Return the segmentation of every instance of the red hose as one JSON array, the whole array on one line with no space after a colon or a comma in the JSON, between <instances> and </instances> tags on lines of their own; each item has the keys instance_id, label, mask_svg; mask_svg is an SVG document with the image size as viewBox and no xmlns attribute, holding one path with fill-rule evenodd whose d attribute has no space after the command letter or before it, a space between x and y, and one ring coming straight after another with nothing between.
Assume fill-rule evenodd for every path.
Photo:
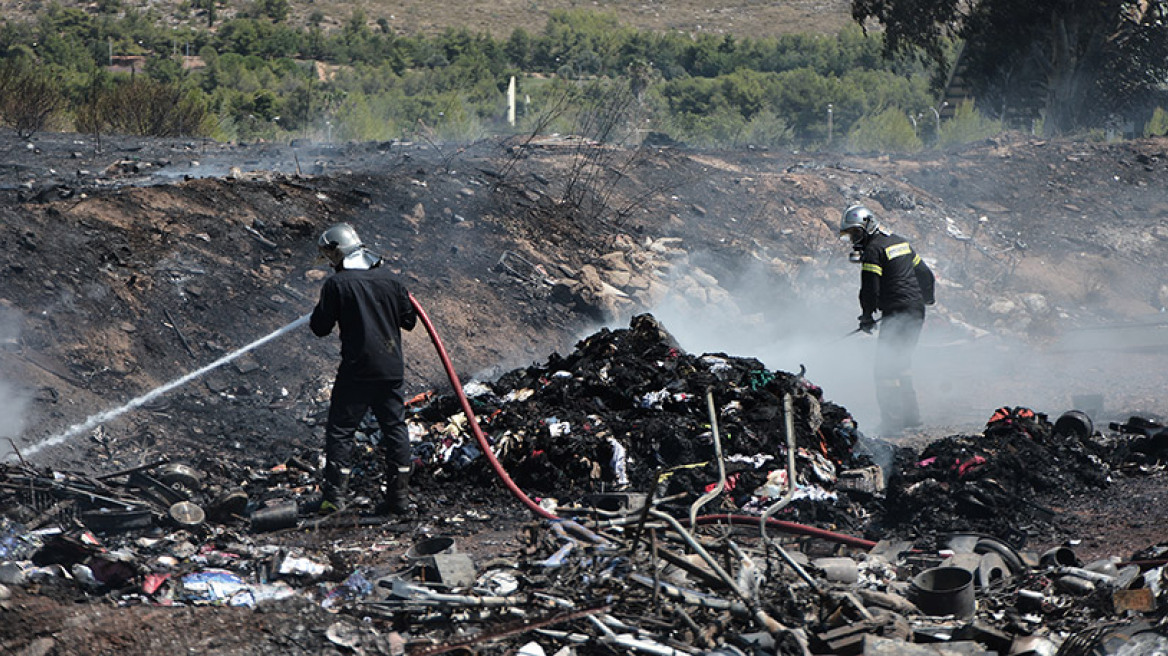
<instances>
[{"instance_id":1,"label":"red hose","mask_svg":"<svg viewBox=\"0 0 1168 656\"><path fill-rule=\"evenodd\" d=\"M561 519L543 508L523 492L514 482L498 460L479 425L448 355L431 321L412 293L409 299L428 333L440 358L481 451L486 456L494 470L504 484L522 503L539 516L551 520ZM791 533L812 536L845 544L869 549L875 546L875 542L796 523L773 519L768 519L768 526ZM758 525L759 517L726 514L701 516L696 519L699 524L726 521L736 524Z\"/></svg>"},{"instance_id":2,"label":"red hose","mask_svg":"<svg viewBox=\"0 0 1168 656\"><path fill-rule=\"evenodd\" d=\"M499 478L510 491L533 512L546 519L555 520L559 518L542 507L525 494L514 482L498 460L481 429L466 397L461 384L442 342L429 318L412 293L409 298L415 310L424 325L439 356L464 412L480 449L488 459Z\"/></svg>"}]
</instances>

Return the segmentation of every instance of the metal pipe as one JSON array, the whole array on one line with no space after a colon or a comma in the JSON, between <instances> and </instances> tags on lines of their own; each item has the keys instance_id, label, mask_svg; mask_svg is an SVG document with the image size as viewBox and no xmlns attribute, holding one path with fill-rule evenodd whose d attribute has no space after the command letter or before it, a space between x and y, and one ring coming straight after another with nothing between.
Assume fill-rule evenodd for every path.
<instances>
[{"instance_id":1,"label":"metal pipe","mask_svg":"<svg viewBox=\"0 0 1168 656\"><path fill-rule=\"evenodd\" d=\"M585 644L593 642L620 647L657 656L686 656L697 652L685 651L655 642L624 634L618 634L608 631L603 637L599 638L585 634L547 629L537 629L536 633L562 641L578 644ZM598 622L598 627L608 628Z\"/></svg>"},{"instance_id":2,"label":"metal pipe","mask_svg":"<svg viewBox=\"0 0 1168 656\"><path fill-rule=\"evenodd\" d=\"M404 600L415 601L433 602L452 605L486 607L511 606L521 606L526 602L526 598L519 596L479 596L438 593L424 587L413 585L405 581L398 579L392 582L391 592L393 596Z\"/></svg>"},{"instance_id":3,"label":"metal pipe","mask_svg":"<svg viewBox=\"0 0 1168 656\"><path fill-rule=\"evenodd\" d=\"M553 527L559 526L564 533L562 534L572 540L567 534L569 532L574 533L596 546L614 546L611 540L593 531L574 520L568 519L561 519L553 522Z\"/></svg>"},{"instance_id":4,"label":"metal pipe","mask_svg":"<svg viewBox=\"0 0 1168 656\"><path fill-rule=\"evenodd\" d=\"M1072 576L1087 580L1099 585L1112 586L1116 583L1117 577L1107 574L1093 571L1078 567L1067 566L1053 568L1052 574L1056 576Z\"/></svg>"},{"instance_id":5,"label":"metal pipe","mask_svg":"<svg viewBox=\"0 0 1168 656\"><path fill-rule=\"evenodd\" d=\"M722 493L725 487L726 479L725 468L717 422L716 410L714 404L712 389L707 389L706 401L713 435L715 454L718 463L719 477L717 485L711 490L697 499L690 507L690 526L696 526L697 510Z\"/></svg>"},{"instance_id":6,"label":"metal pipe","mask_svg":"<svg viewBox=\"0 0 1168 656\"><path fill-rule=\"evenodd\" d=\"M741 617L751 617L751 611L746 605L697 591L683 588L660 580L656 581L649 577L641 574L631 573L627 578L633 582L651 588L657 589L667 596L688 605L712 610L727 611L734 615Z\"/></svg>"},{"instance_id":7,"label":"metal pipe","mask_svg":"<svg viewBox=\"0 0 1168 656\"><path fill-rule=\"evenodd\" d=\"M772 618L753 602L737 583L721 566L680 523L677 519L661 511L651 510L650 515L668 522L688 545L700 556L740 599L751 608L752 615L757 624L778 640L788 629L776 620Z\"/></svg>"},{"instance_id":8,"label":"metal pipe","mask_svg":"<svg viewBox=\"0 0 1168 656\"><path fill-rule=\"evenodd\" d=\"M795 458L796 444L793 401L790 394L785 394L783 398L784 418L787 446L787 479L788 489L780 500L768 507L759 520L760 534L763 542L776 550L783 561L801 578L814 589L819 590L818 582L806 572L777 542L770 539L767 532L768 523L772 515L790 503L795 492L796 476Z\"/></svg>"}]
</instances>

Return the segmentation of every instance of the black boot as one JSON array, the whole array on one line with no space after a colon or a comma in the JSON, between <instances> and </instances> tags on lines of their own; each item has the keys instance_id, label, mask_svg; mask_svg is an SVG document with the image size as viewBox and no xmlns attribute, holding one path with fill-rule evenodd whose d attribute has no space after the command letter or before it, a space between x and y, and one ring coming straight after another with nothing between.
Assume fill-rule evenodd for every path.
<instances>
[{"instance_id":1,"label":"black boot","mask_svg":"<svg viewBox=\"0 0 1168 656\"><path fill-rule=\"evenodd\" d=\"M393 478L387 482L386 498L374 509L376 514L382 516L392 515L399 516L411 515L416 511L416 507L411 503L409 495L409 487L411 467L398 467Z\"/></svg>"},{"instance_id":2,"label":"black boot","mask_svg":"<svg viewBox=\"0 0 1168 656\"><path fill-rule=\"evenodd\" d=\"M320 508L320 512L325 514L335 512L344 508L348 505L348 499L351 470L330 464L326 464L324 480L322 487L322 502Z\"/></svg>"}]
</instances>

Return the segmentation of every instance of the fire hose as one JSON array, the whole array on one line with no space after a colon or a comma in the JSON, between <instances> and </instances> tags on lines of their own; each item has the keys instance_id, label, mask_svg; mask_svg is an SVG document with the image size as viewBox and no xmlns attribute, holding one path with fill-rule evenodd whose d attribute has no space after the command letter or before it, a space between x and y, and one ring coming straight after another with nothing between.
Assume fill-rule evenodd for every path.
<instances>
[{"instance_id":1,"label":"fire hose","mask_svg":"<svg viewBox=\"0 0 1168 656\"><path fill-rule=\"evenodd\" d=\"M458 399L480 449L487 458L496 474L506 487L525 505L537 515L549 520L558 520L558 517L541 506L524 493L514 482L498 460L478 423L455 370L442 342L429 318L415 297L411 293L410 300L417 314L427 331L436 350Z\"/></svg>"},{"instance_id":2,"label":"fire hose","mask_svg":"<svg viewBox=\"0 0 1168 656\"><path fill-rule=\"evenodd\" d=\"M557 521L562 519L541 506L520 489L496 457L492 447L480 427L452 363L441 339L428 316L412 293L410 299L416 313L427 331L462 408L467 417L467 422L479 447L502 483L515 497L537 515L545 519ZM787 532L820 538L842 544L871 549L875 542L802 524L768 518L765 525ZM720 514L695 517L696 524L722 523L759 525L759 518L743 515Z\"/></svg>"}]
</instances>

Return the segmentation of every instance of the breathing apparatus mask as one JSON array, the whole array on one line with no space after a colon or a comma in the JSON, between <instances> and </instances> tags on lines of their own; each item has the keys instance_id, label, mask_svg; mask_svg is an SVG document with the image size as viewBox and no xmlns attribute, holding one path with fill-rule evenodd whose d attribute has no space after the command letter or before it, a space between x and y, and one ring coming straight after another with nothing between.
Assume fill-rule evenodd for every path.
<instances>
[{"instance_id":1,"label":"breathing apparatus mask","mask_svg":"<svg viewBox=\"0 0 1168 656\"><path fill-rule=\"evenodd\" d=\"M857 264L861 263L864 249L864 245L866 233L858 231L850 231L845 235L850 239L852 247L849 253L849 261Z\"/></svg>"},{"instance_id":2,"label":"breathing apparatus mask","mask_svg":"<svg viewBox=\"0 0 1168 656\"><path fill-rule=\"evenodd\" d=\"M848 237L852 244L852 250L849 254L849 260L854 263L861 263L864 247L868 237L878 231L881 226L873 213L862 205L855 204L846 209L841 220L839 235Z\"/></svg>"}]
</instances>

